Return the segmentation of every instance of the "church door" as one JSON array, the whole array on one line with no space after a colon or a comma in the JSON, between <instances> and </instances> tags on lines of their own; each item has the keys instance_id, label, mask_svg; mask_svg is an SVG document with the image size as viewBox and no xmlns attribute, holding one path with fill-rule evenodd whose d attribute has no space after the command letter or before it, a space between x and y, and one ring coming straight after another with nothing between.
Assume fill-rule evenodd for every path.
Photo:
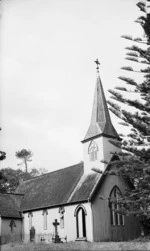
<instances>
[{"instance_id":1,"label":"church door","mask_svg":"<svg viewBox=\"0 0 150 251\"><path fill-rule=\"evenodd\" d=\"M76 212L76 220L77 234L77 238L82 239L82 238L86 238L86 213L83 207L79 207Z\"/></svg>"}]
</instances>

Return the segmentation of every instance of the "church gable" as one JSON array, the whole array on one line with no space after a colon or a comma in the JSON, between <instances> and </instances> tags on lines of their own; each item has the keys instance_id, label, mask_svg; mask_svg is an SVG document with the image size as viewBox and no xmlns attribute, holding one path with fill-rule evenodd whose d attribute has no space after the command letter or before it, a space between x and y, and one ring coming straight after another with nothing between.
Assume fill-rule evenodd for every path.
<instances>
[{"instance_id":1,"label":"church gable","mask_svg":"<svg viewBox=\"0 0 150 251\"><path fill-rule=\"evenodd\" d=\"M138 220L135 217L123 216L115 212L115 207L116 205L110 202L110 197L116 197L121 196L125 189L131 187L127 180L119 176L115 175L106 174L104 173L101 177L94 190L90 200L92 205L93 227L93 231L94 241L121 241L126 240L133 239L138 237L140 233L140 229ZM106 171L110 169L108 164Z\"/></svg>"},{"instance_id":2,"label":"church gable","mask_svg":"<svg viewBox=\"0 0 150 251\"><path fill-rule=\"evenodd\" d=\"M3 194L0 193L0 244L2 244L2 245L9 242L13 242L11 241L14 240L18 242L22 241L22 214L20 211L20 203L23 196L24 195L14 194L7 193L7 194L1 193Z\"/></svg>"}]
</instances>

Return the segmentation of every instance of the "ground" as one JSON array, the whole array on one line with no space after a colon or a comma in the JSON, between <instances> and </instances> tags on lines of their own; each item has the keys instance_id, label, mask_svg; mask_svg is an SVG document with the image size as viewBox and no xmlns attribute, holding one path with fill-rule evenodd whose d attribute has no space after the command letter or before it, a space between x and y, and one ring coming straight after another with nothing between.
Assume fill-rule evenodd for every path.
<instances>
[{"instance_id":1,"label":"ground","mask_svg":"<svg viewBox=\"0 0 150 251\"><path fill-rule=\"evenodd\" d=\"M56 250L61 251L65 250L66 251L68 250L73 251L77 250L80 251L106 251L112 250L119 251L139 251L137 250L141 251L150 250L150 242L103 242L99 243L81 242L69 242L71 243L55 244L35 244L31 243L27 244L20 244L14 243L3 245L2 246L0 250L1 251L54 251Z\"/></svg>"}]
</instances>

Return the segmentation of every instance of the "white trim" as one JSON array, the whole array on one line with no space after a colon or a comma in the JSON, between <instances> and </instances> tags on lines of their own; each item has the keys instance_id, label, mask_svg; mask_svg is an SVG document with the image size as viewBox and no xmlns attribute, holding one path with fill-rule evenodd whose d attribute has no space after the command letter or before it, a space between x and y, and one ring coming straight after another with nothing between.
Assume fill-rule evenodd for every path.
<instances>
[{"instance_id":1,"label":"white trim","mask_svg":"<svg viewBox=\"0 0 150 251\"><path fill-rule=\"evenodd\" d=\"M94 226L93 216L92 209L92 205L90 201L89 204L91 212L91 226L92 232L91 230L92 234L92 240L90 241L94 241L94 228L93 224Z\"/></svg>"},{"instance_id":2,"label":"white trim","mask_svg":"<svg viewBox=\"0 0 150 251\"><path fill-rule=\"evenodd\" d=\"M79 210L77 209L82 208L86 216L87 214L87 212L85 207L81 204L80 204L76 207L74 215L76 218L78 211Z\"/></svg>"},{"instance_id":3,"label":"white trim","mask_svg":"<svg viewBox=\"0 0 150 251\"><path fill-rule=\"evenodd\" d=\"M0 237L1 239L2 227L2 219L0 214Z\"/></svg>"}]
</instances>

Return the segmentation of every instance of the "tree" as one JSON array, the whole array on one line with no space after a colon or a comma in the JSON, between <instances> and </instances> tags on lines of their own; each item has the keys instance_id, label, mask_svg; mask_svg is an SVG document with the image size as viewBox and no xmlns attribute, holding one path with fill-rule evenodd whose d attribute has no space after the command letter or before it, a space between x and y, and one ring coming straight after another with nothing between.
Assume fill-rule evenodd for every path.
<instances>
[{"instance_id":1,"label":"tree","mask_svg":"<svg viewBox=\"0 0 150 251\"><path fill-rule=\"evenodd\" d=\"M5 186L3 185L6 181L7 183L7 180L2 170L0 170L0 194L2 192L6 192Z\"/></svg>"},{"instance_id":2,"label":"tree","mask_svg":"<svg viewBox=\"0 0 150 251\"><path fill-rule=\"evenodd\" d=\"M30 172L31 176L34 177L41 175L42 175L48 172L48 170L44 168L38 168L40 169L32 168Z\"/></svg>"},{"instance_id":3,"label":"tree","mask_svg":"<svg viewBox=\"0 0 150 251\"><path fill-rule=\"evenodd\" d=\"M0 151L0 161L4 160L6 157L6 153L2 151Z\"/></svg>"},{"instance_id":4,"label":"tree","mask_svg":"<svg viewBox=\"0 0 150 251\"><path fill-rule=\"evenodd\" d=\"M24 164L25 166L25 171L28 172L28 167L27 163L30 161L32 161L31 158L33 155L31 151L30 150L22 149L21 151L17 151L15 155L16 155L17 158L22 159L22 162L17 165L21 165Z\"/></svg>"},{"instance_id":5,"label":"tree","mask_svg":"<svg viewBox=\"0 0 150 251\"><path fill-rule=\"evenodd\" d=\"M130 36L121 36L124 38L132 41L135 45L125 48L127 49L126 60L128 60L134 64L144 65L144 69L134 70L131 66L123 67L120 69L132 72L137 72L137 74L143 74L143 79L140 84L132 78L126 77L119 77L127 87L122 86L108 91L112 94L111 98L116 102L108 101L111 111L122 121L121 124L130 128L130 132L126 135L121 135L123 139L121 143L112 142L112 143L121 147L123 151L119 154L120 160L110 164L116 166L117 170L115 174L125 177L132 185L131 189L126 189L126 190L118 203L122 205L120 213L128 215L133 215L139 217L142 227L143 225L148 229L150 226L150 46L150 14L147 14L147 6L150 2L148 1L138 3L137 5L144 14L137 19L136 22L140 23L145 33L145 38L133 38ZM133 95L139 95L139 99L133 97ZM124 108L125 103L129 108ZM129 92L128 96L124 94ZM138 46L137 47L137 43L142 45Z\"/></svg>"},{"instance_id":6,"label":"tree","mask_svg":"<svg viewBox=\"0 0 150 251\"><path fill-rule=\"evenodd\" d=\"M33 168L30 172L25 172L20 169L15 170L11 168L4 168L0 170L0 192L8 192L10 193L15 192L16 189L20 183L21 182L32 178L40 175L44 173L42 172L47 172L47 170ZM42 170L44 171L41 171Z\"/></svg>"},{"instance_id":7,"label":"tree","mask_svg":"<svg viewBox=\"0 0 150 251\"><path fill-rule=\"evenodd\" d=\"M2 151L0 151L0 161L4 160L6 157L6 153ZM1 131L1 127L0 129Z\"/></svg>"},{"instance_id":8,"label":"tree","mask_svg":"<svg viewBox=\"0 0 150 251\"><path fill-rule=\"evenodd\" d=\"M27 176L29 177L25 177L26 172L25 174L22 170L19 169L15 170L11 168L4 168L0 170L1 176L2 176L0 184L0 191L3 192L10 192L10 193L14 192L17 187L21 181L21 180L25 179L30 178L30 175Z\"/></svg>"}]
</instances>

